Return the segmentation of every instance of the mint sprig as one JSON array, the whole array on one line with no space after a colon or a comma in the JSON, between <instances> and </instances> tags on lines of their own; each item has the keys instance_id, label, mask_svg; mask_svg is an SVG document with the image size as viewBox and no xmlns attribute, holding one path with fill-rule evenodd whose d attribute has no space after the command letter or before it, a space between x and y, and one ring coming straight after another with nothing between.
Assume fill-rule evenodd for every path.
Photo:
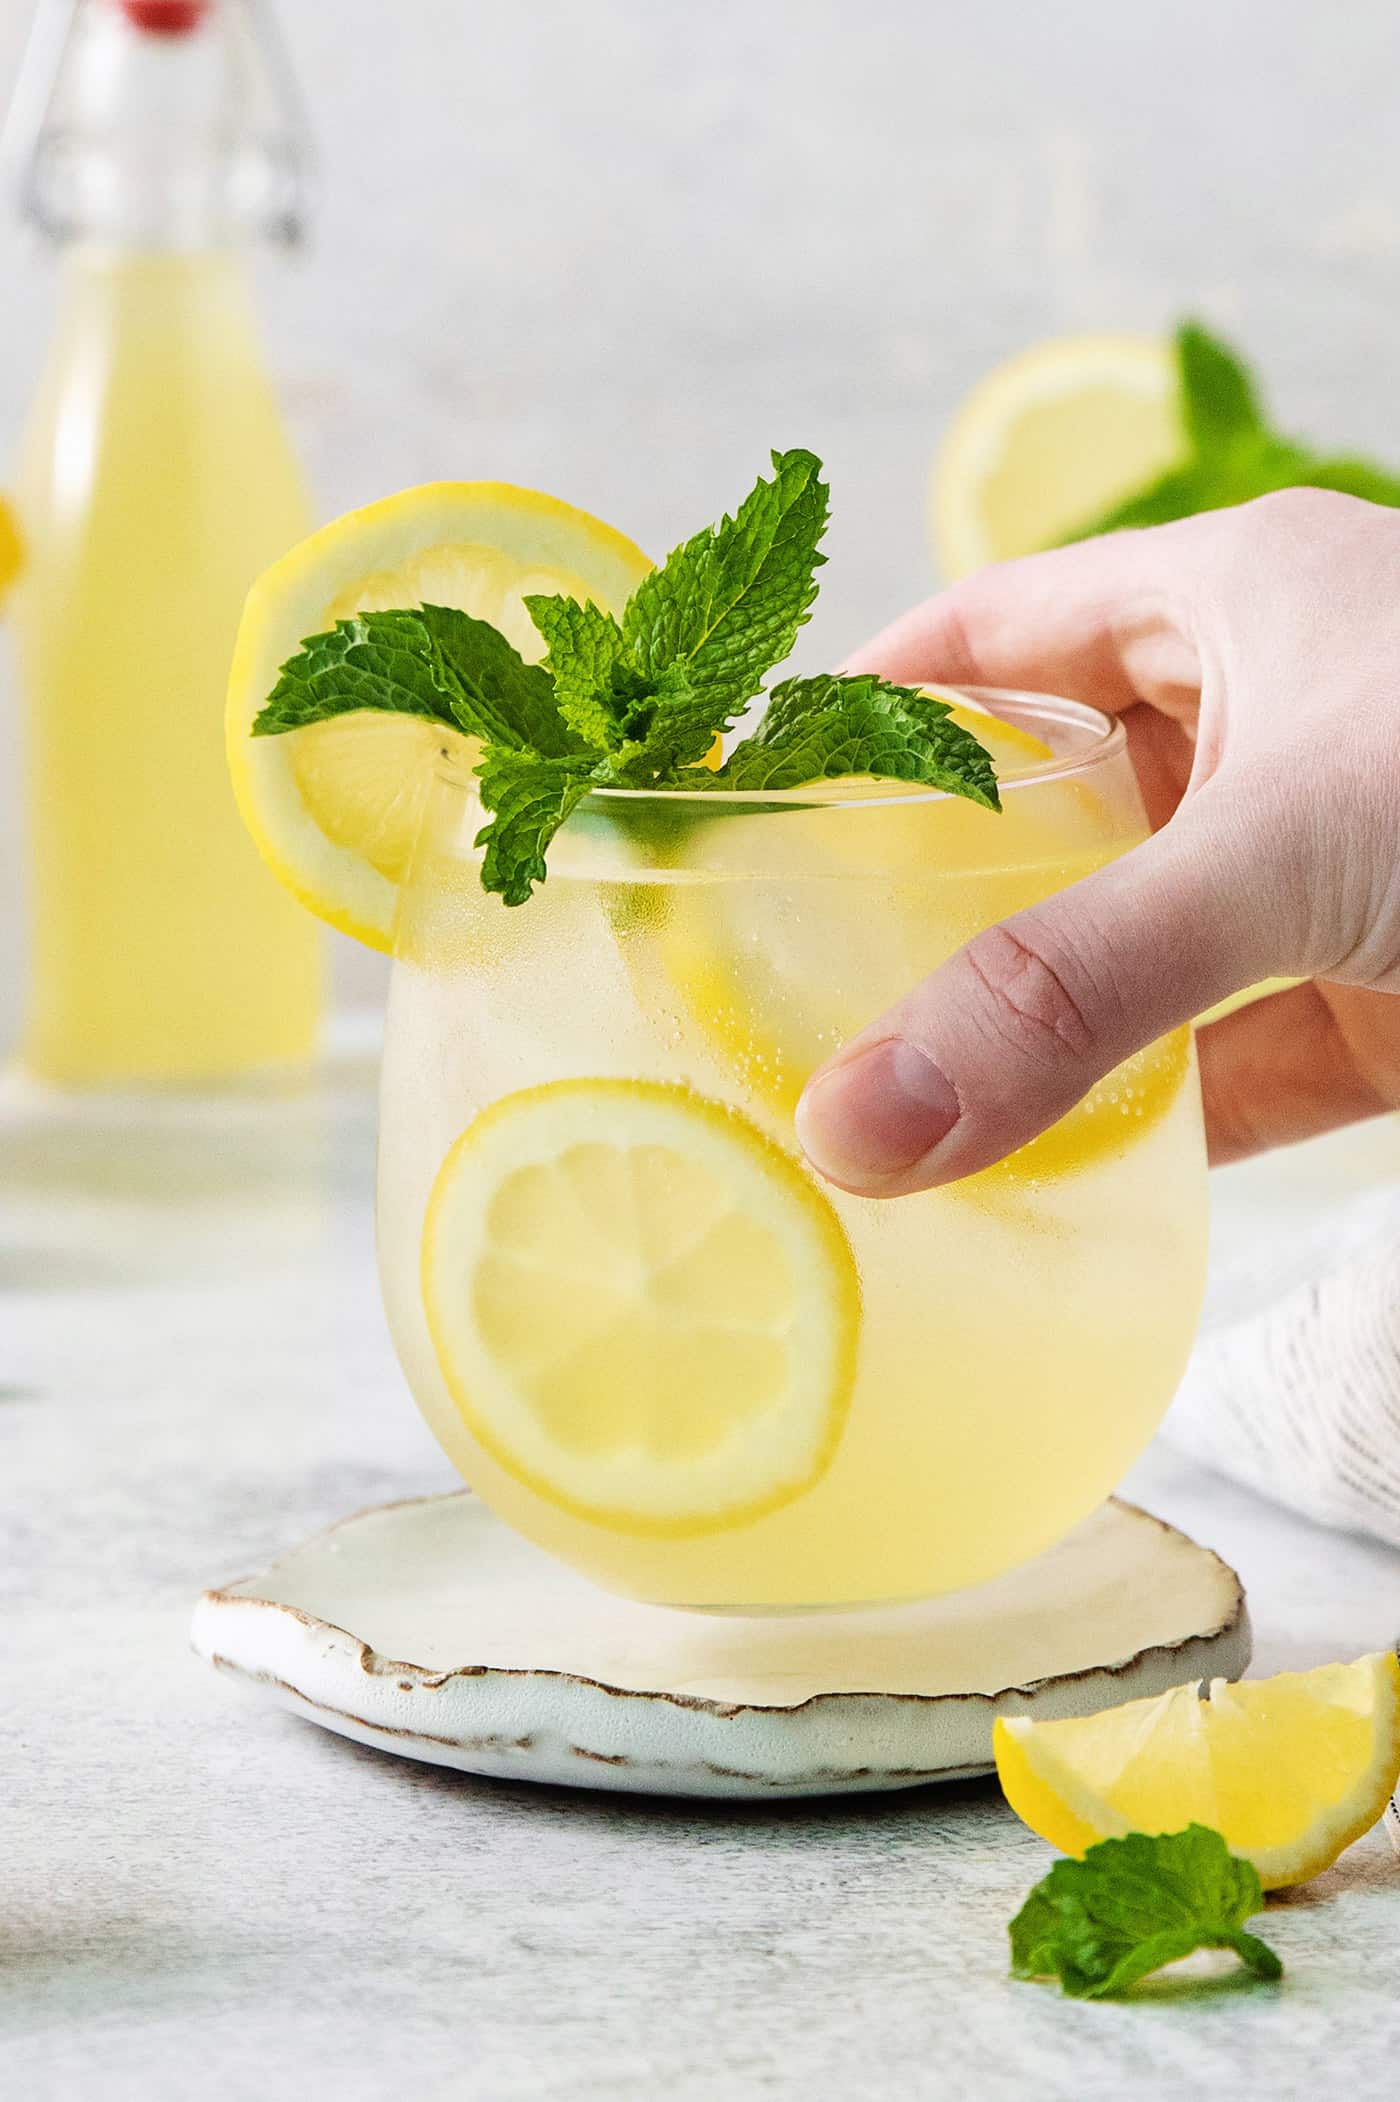
<instances>
[{"instance_id":1,"label":"mint sprig","mask_svg":"<svg viewBox=\"0 0 1400 2102\"><path fill-rule=\"evenodd\" d=\"M1058 1978L1066 1995L1095 1999L1125 1992L1150 1973L1202 1949L1231 1949L1259 1979L1277 1980L1283 1965L1271 1947L1245 1930L1245 1922L1264 1906L1259 1876L1251 1863L1231 1854L1220 1833L1194 1823L1179 1833L1155 1836L1136 1833L1092 1845L1080 1860L1061 1859L1032 1891L1010 1927L1012 1975L1019 1979Z\"/></svg>"},{"instance_id":2,"label":"mint sprig","mask_svg":"<svg viewBox=\"0 0 1400 2102\"><path fill-rule=\"evenodd\" d=\"M1000 809L992 762L941 700L867 676L790 679L773 688L763 721L716 772L699 764L758 696L769 669L788 655L813 603L829 497L815 456L795 450L772 455L773 478L760 480L735 514L684 543L642 581L619 619L592 604L545 594L524 601L547 647L543 663L527 664L498 630L455 609L433 606L359 614L306 641L286 664L253 727L255 735L279 734L358 709L416 713L480 741L479 796L490 820L480 833L483 885L510 905L522 903L545 876L548 845L579 802L594 788L773 791L852 773L930 785Z\"/></svg>"},{"instance_id":3,"label":"mint sprig","mask_svg":"<svg viewBox=\"0 0 1400 2102\"><path fill-rule=\"evenodd\" d=\"M1187 449L1182 461L1099 516L1064 536L1067 543L1122 529L1154 525L1244 502L1281 489L1304 486L1331 489L1386 505L1400 506L1400 478L1378 465L1359 458L1326 455L1276 430L1266 415L1254 375L1240 355L1193 320L1176 329L1175 344L1181 419Z\"/></svg>"}]
</instances>

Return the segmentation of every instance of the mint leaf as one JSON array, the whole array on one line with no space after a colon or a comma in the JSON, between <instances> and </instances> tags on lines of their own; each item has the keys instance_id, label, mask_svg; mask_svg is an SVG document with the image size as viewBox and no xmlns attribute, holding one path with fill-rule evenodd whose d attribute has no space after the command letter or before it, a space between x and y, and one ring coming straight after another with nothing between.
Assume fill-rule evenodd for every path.
<instances>
[{"instance_id":1,"label":"mint leaf","mask_svg":"<svg viewBox=\"0 0 1400 2102\"><path fill-rule=\"evenodd\" d=\"M547 848L562 824L594 784L599 765L594 755L548 758L515 749L492 748L477 768L481 805L493 814L491 823L480 830L474 844L485 848L481 879L485 890L499 893L507 906L526 903L535 884L545 880Z\"/></svg>"},{"instance_id":2,"label":"mint leaf","mask_svg":"<svg viewBox=\"0 0 1400 2102\"><path fill-rule=\"evenodd\" d=\"M1286 441L1263 434L1218 456L1199 458L1165 474L1069 537L1078 540L1106 532L1158 524L1245 502L1278 489L1305 485L1309 481L1313 464L1308 453Z\"/></svg>"},{"instance_id":3,"label":"mint leaf","mask_svg":"<svg viewBox=\"0 0 1400 2102\"><path fill-rule=\"evenodd\" d=\"M788 655L816 597L815 571L824 559L817 551L828 517L828 491L820 476L820 462L808 451L773 453L774 480L760 480L734 516L684 542L637 587L621 623L629 652L643 680L656 681L666 668L683 661L697 707L707 709L710 732L726 728L758 693L768 670Z\"/></svg>"},{"instance_id":4,"label":"mint leaf","mask_svg":"<svg viewBox=\"0 0 1400 2102\"><path fill-rule=\"evenodd\" d=\"M312 637L282 666L277 682L253 725L254 735L279 734L343 713L372 709L418 714L488 742L558 756L580 747L555 705L553 682L541 666L527 666L505 637L491 625L450 607L424 606L414 609L365 612L337 623L333 631Z\"/></svg>"},{"instance_id":5,"label":"mint leaf","mask_svg":"<svg viewBox=\"0 0 1400 2102\"><path fill-rule=\"evenodd\" d=\"M681 659L666 668L657 682L655 693L635 700L626 709L623 719L625 733L636 747L636 755L628 762L622 777L639 786L644 780L657 784L681 785L673 778L705 758L714 743L715 729L713 706L693 689L690 665Z\"/></svg>"},{"instance_id":6,"label":"mint leaf","mask_svg":"<svg viewBox=\"0 0 1400 2102\"><path fill-rule=\"evenodd\" d=\"M1308 466L1305 482L1306 486L1332 490L1391 507L1400 507L1400 477L1383 468L1354 457L1315 461Z\"/></svg>"},{"instance_id":7,"label":"mint leaf","mask_svg":"<svg viewBox=\"0 0 1400 2102\"><path fill-rule=\"evenodd\" d=\"M1179 1833L1155 1836L1136 1833L1090 1846L1081 1860L1061 1859L1034 1889L1010 1926L1012 1976L1022 1979L1057 1977L1066 1994L1091 1999L1124 1992L1148 1973L1203 1948L1232 1949L1261 1979L1276 1979L1283 1974L1279 1957L1243 1925L1264 1903L1258 1875L1251 1863L1231 1854L1219 1833L1194 1823Z\"/></svg>"},{"instance_id":8,"label":"mint leaf","mask_svg":"<svg viewBox=\"0 0 1400 2102\"><path fill-rule=\"evenodd\" d=\"M627 656L621 628L613 616L594 605L559 596L530 595L523 602L548 647L544 668L553 679L556 704L567 725L590 746L602 751L612 748L621 738L613 683Z\"/></svg>"},{"instance_id":9,"label":"mint leaf","mask_svg":"<svg viewBox=\"0 0 1400 2102\"><path fill-rule=\"evenodd\" d=\"M1059 544L1066 545L1112 532L1171 522L1232 501L1222 493L1220 481L1212 468L1193 462L1168 472L1063 537Z\"/></svg>"},{"instance_id":10,"label":"mint leaf","mask_svg":"<svg viewBox=\"0 0 1400 2102\"><path fill-rule=\"evenodd\" d=\"M252 726L252 735L280 734L343 713L369 708L415 714L459 728L448 697L437 682L430 639L420 624L414 633L402 624L412 616L393 614L342 619L332 631L307 638L299 651L282 666L277 681Z\"/></svg>"},{"instance_id":11,"label":"mint leaf","mask_svg":"<svg viewBox=\"0 0 1400 2102\"><path fill-rule=\"evenodd\" d=\"M1265 427L1253 378L1243 360L1223 342L1192 320L1178 326L1175 343L1183 425L1194 452L1207 455L1233 442L1261 433Z\"/></svg>"},{"instance_id":12,"label":"mint leaf","mask_svg":"<svg viewBox=\"0 0 1400 2102\"><path fill-rule=\"evenodd\" d=\"M578 749L579 741L563 720L555 695L554 682L541 664L527 664L499 629L456 608L426 604L404 618L421 623L430 638L435 674L449 696L459 728L486 741L559 756ZM367 615L369 621L393 619L395 615Z\"/></svg>"},{"instance_id":13,"label":"mint leaf","mask_svg":"<svg viewBox=\"0 0 1400 2102\"><path fill-rule=\"evenodd\" d=\"M866 774L939 788L999 811L1000 801L992 761L973 735L952 719L947 703L917 690L889 684L872 675L822 675L785 681L774 689L766 715L754 734L739 744L719 772L696 777L696 785L706 788L777 790L799 787L826 778Z\"/></svg>"}]
</instances>

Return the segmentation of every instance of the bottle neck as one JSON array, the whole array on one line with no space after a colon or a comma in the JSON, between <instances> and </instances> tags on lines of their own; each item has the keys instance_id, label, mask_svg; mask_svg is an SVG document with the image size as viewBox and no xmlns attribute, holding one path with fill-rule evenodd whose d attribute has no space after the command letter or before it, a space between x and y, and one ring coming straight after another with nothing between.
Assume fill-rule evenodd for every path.
<instances>
[{"instance_id":1,"label":"bottle neck","mask_svg":"<svg viewBox=\"0 0 1400 2102\"><path fill-rule=\"evenodd\" d=\"M48 71L47 80L22 77L11 125L29 132L21 147L21 206L25 216L53 241L141 251L188 251L223 247L250 236L292 245L301 235L305 161L304 134L293 86L256 0L45 0L24 73Z\"/></svg>"}]
</instances>

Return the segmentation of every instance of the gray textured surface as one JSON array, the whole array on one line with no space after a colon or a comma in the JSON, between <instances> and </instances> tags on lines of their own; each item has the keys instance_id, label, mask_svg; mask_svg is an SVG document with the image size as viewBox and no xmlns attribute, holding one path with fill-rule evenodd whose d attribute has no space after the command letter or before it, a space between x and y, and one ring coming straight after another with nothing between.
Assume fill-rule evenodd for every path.
<instances>
[{"instance_id":1,"label":"gray textured surface","mask_svg":"<svg viewBox=\"0 0 1400 2102\"><path fill-rule=\"evenodd\" d=\"M285 2095L651 2102L808 2095L1110 2098L1391 2091L1399 2042L1400 1866L1377 1834L1267 1922L1290 1971L1280 1990L1151 1988L1135 2005L1079 2007L1005 1978L1005 1922L1050 1858L983 1783L854 1806L712 1811L478 1782L372 1754L240 1700L184 1649L192 1595L358 1504L445 1485L446 1474L393 1369L373 1281L369 1232L372 1117L365 1065L349 1064L328 1090L285 1101L121 1113L7 1102L0 1125L0 1459L7 1712L0 1740L0 2062L5 2090L41 2102L262 2102ZM1159 1452L1128 1487L1232 1559L1248 1583L1264 1671L1378 1646L1400 1622L1400 1556L1293 1521Z\"/></svg>"},{"instance_id":2,"label":"gray textured surface","mask_svg":"<svg viewBox=\"0 0 1400 2102\"><path fill-rule=\"evenodd\" d=\"M992 362L1040 335L1076 327L1154 328L1199 307L1259 351L1284 418L1331 439L1400 455L1400 125L1400 13L1386 0L1329 9L1312 0L1064 0L1053 8L996 0L968 8L943 0L712 0L702 9L638 0L464 6L463 0L283 0L280 11L316 117L325 178L314 249L297 270L267 273L265 314L293 425L327 514L427 476L498 475L555 490L613 520L655 552L736 497L771 443L811 443L832 467L836 515L822 605L803 649L818 664L929 587L922 490L933 437L966 387ZM0 480L43 348L52 274L0 214ZM17 945L11 710L0 703L0 1044L12 1029ZM0 97L7 92L29 12L24 0L0 7ZM342 951L347 986L368 989L373 960Z\"/></svg>"}]
</instances>

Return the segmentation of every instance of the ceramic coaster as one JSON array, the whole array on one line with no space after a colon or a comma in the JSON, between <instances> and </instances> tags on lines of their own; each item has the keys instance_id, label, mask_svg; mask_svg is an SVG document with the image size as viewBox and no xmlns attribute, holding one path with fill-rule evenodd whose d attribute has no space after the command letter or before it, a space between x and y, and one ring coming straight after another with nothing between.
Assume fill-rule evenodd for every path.
<instances>
[{"instance_id":1,"label":"ceramic coaster","mask_svg":"<svg viewBox=\"0 0 1400 2102\"><path fill-rule=\"evenodd\" d=\"M1114 1499L1038 1560L976 1589L930 1602L849 1612L728 1618L641 1605L599 1591L513 1534L467 1491L366 1510L319 1535L257 1575L204 1594L195 1611L191 1640L199 1655L270 1700L362 1744L479 1774L645 1793L762 1799L903 1787L987 1771L994 1715L1075 1716L1205 1676L1237 1677L1250 1659L1250 1629L1240 1579L1218 1557L1139 1509Z\"/></svg>"}]
</instances>

